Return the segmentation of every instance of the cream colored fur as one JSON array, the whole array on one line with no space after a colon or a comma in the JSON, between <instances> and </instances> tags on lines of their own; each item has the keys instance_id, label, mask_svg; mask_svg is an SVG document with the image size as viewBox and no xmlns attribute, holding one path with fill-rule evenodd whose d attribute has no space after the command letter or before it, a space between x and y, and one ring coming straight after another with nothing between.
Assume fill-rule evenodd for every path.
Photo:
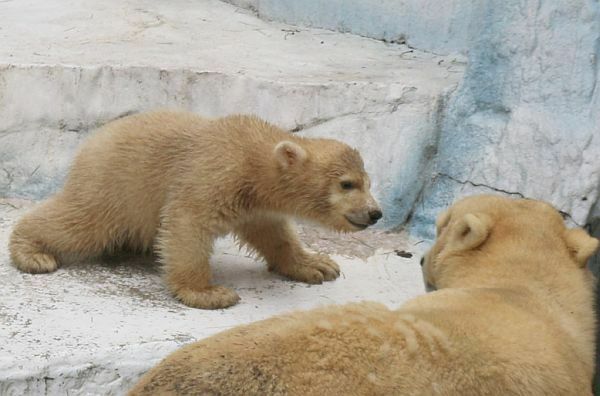
<instances>
[{"instance_id":1,"label":"cream colored fur","mask_svg":"<svg viewBox=\"0 0 600 396\"><path fill-rule=\"evenodd\" d=\"M356 231L374 223L371 213L380 209L368 190L370 185L360 154L339 141L297 137L253 116L232 116L220 119L204 119L189 113L156 112L130 116L111 122L90 137L77 155L63 190L28 213L14 227L9 244L12 260L19 269L33 273L56 271L60 262L72 258L80 259L123 248L145 252L155 248L163 262L168 286L181 301L190 306L210 309L228 307L240 299L233 290L212 284L209 264L214 238L233 231L239 240L266 258L269 269L295 280L311 283L333 280L339 276L339 267L326 255L310 254L303 249L288 219L291 215L306 218L340 231ZM341 182L352 182L351 188Z\"/></svg>"},{"instance_id":2,"label":"cream colored fur","mask_svg":"<svg viewBox=\"0 0 600 396\"><path fill-rule=\"evenodd\" d=\"M568 230L556 210L543 202L488 196L475 196L459 202L439 218L437 240L425 259L424 270L427 281L440 290L416 298L395 311L375 303L350 304L281 316L230 330L180 349L146 374L131 392L130 396L149 395L476 395L591 395L594 347L593 279L583 265L599 243L581 230Z\"/></svg>"}]
</instances>

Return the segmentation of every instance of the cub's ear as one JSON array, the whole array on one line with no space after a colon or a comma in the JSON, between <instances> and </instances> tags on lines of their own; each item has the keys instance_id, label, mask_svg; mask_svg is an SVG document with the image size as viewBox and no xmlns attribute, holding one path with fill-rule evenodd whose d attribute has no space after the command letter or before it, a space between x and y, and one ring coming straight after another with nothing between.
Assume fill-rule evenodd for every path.
<instances>
[{"instance_id":1,"label":"cub's ear","mask_svg":"<svg viewBox=\"0 0 600 396\"><path fill-rule=\"evenodd\" d=\"M450 209L448 209L440 214L437 219L436 222L436 233L439 237L443 228L445 228L448 224L450 220Z\"/></svg>"},{"instance_id":2,"label":"cub's ear","mask_svg":"<svg viewBox=\"0 0 600 396\"><path fill-rule=\"evenodd\" d=\"M492 225L492 220L488 215L481 213L470 213L465 215L454 224L450 230L451 233L450 240L454 248L458 250L471 250L481 245L488 238Z\"/></svg>"},{"instance_id":3,"label":"cub's ear","mask_svg":"<svg viewBox=\"0 0 600 396\"><path fill-rule=\"evenodd\" d=\"M599 246L599 242L598 239L592 237L584 230L580 228L576 228L572 229L568 229L565 234L565 239L568 249L572 256L581 267L585 266L588 260L597 250Z\"/></svg>"},{"instance_id":4,"label":"cub's ear","mask_svg":"<svg viewBox=\"0 0 600 396\"><path fill-rule=\"evenodd\" d=\"M274 154L277 161L283 169L302 163L306 159L307 155L306 151L299 145L290 141L281 141L275 146L274 150Z\"/></svg>"}]
</instances>

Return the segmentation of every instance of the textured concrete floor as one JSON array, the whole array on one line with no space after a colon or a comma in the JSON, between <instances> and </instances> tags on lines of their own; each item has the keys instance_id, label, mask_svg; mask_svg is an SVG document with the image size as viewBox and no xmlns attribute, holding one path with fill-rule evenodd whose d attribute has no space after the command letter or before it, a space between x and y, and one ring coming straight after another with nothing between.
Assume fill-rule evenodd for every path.
<instances>
[{"instance_id":1,"label":"textured concrete floor","mask_svg":"<svg viewBox=\"0 0 600 396\"><path fill-rule=\"evenodd\" d=\"M423 292L419 262L423 244L402 234L389 234L377 230L344 235L333 234L306 226L299 227L304 241L312 249L331 254L341 266L342 275L338 280L320 285L308 285L289 281L267 271L265 265L242 251L228 238L218 241L212 263L216 282L234 288L242 298L240 304L226 310L206 311L189 308L181 304L170 295L161 279L158 267L151 257L118 257L72 265L50 274L34 275L21 273L10 265L6 245L12 224L30 205L24 201L2 200L0 204L0 315L0 395L52 394L121 394L148 368L178 346L240 324L262 319L275 314L327 304L366 300L378 301L393 307Z\"/></svg>"}]
</instances>

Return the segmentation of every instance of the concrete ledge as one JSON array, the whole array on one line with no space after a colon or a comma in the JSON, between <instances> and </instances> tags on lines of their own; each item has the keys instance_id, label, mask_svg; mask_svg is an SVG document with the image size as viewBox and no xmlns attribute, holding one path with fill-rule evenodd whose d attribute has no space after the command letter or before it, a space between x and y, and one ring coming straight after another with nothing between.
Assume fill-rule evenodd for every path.
<instances>
[{"instance_id":1,"label":"concrete ledge","mask_svg":"<svg viewBox=\"0 0 600 396\"><path fill-rule=\"evenodd\" d=\"M445 54L452 53L466 53L475 23L477 5L473 2L457 0L447 0L442 2L434 0L330 0L326 1L316 0L306 0L301 2L292 0L223 0L229 3L237 5L253 12L263 19L279 21L296 25L330 29L335 31L346 32L396 43L406 43L412 47L422 50Z\"/></svg>"},{"instance_id":2,"label":"concrete ledge","mask_svg":"<svg viewBox=\"0 0 600 396\"><path fill-rule=\"evenodd\" d=\"M65 267L52 274L32 275L21 273L11 266L5 246L12 224L29 205L21 201L1 200L0 205L0 275L2 286L0 293L0 395L44 394L95 395L122 395L143 372L182 344L199 339L236 325L266 318L272 315L298 309L306 309L327 304L366 300L378 301L393 307L424 292L419 263L422 245L403 234L391 234L380 231L367 231L355 234L335 235L305 226L301 227L303 239L311 249L330 253L341 266L343 274L337 281L314 286L288 281L267 271L266 266L238 249L231 239L219 240L212 260L215 282L234 288L242 298L241 303L229 309L216 311L206 311L189 308L181 304L170 295L160 277L159 268L150 257L119 257ZM411 258L399 257L395 251L405 251L414 254Z\"/></svg>"}]
</instances>

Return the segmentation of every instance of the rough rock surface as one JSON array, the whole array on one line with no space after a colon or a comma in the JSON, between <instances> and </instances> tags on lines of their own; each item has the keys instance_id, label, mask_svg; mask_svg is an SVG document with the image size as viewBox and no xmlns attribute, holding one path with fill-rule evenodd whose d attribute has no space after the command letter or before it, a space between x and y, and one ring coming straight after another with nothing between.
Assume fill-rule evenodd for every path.
<instances>
[{"instance_id":1,"label":"rough rock surface","mask_svg":"<svg viewBox=\"0 0 600 396\"><path fill-rule=\"evenodd\" d=\"M558 1L527 2L507 1L487 5L483 3L477 9L478 28L469 51L469 66L459 88L450 100L444 114L437 163L433 169L432 182L425 190L413 219L413 230L431 238L430 226L436 213L456 198L471 193L494 192L550 201L574 224L582 225L593 222L599 215L591 210L598 201L600 187L600 2Z\"/></svg>"}]
</instances>

